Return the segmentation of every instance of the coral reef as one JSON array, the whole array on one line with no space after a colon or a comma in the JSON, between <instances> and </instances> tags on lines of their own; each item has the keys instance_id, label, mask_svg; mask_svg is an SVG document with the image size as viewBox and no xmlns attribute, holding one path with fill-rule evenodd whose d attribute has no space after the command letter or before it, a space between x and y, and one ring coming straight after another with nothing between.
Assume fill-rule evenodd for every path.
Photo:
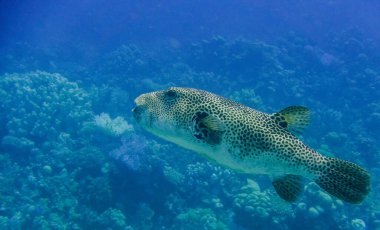
<instances>
[{"instance_id":1,"label":"coral reef","mask_svg":"<svg viewBox=\"0 0 380 230\"><path fill-rule=\"evenodd\" d=\"M109 152L110 157L124 164L130 169L135 171L140 169L144 165L144 161L147 147L147 141L142 137L132 134L131 135L123 137L121 140L121 146L116 149L113 150Z\"/></svg>"},{"instance_id":2,"label":"coral reef","mask_svg":"<svg viewBox=\"0 0 380 230\"><path fill-rule=\"evenodd\" d=\"M206 209L198 208L196 209L190 209L183 213L179 214L176 218L176 222L175 227L176 229L187 230L193 229L208 230L225 230L229 229L227 227L222 221L218 220L216 216L211 209Z\"/></svg>"},{"instance_id":3,"label":"coral reef","mask_svg":"<svg viewBox=\"0 0 380 230\"><path fill-rule=\"evenodd\" d=\"M130 132L133 130L133 126L129 124L125 121L123 117L118 116L112 120L108 113L102 113L99 115L95 115L94 120L95 121L87 125L92 126L93 126L93 130L94 129L98 128L100 132L104 133L106 135L118 137L126 133L126 132Z\"/></svg>"},{"instance_id":4,"label":"coral reef","mask_svg":"<svg viewBox=\"0 0 380 230\"><path fill-rule=\"evenodd\" d=\"M236 222L251 229L251 228L274 229L285 229L283 227L286 221L291 218L292 214L292 210L290 205L278 198L276 194L269 190L261 191L261 189L255 181L248 179L246 185L242 186L234 197L234 208L236 216L235 215ZM249 221L253 219L258 221Z\"/></svg>"},{"instance_id":5,"label":"coral reef","mask_svg":"<svg viewBox=\"0 0 380 230\"><path fill-rule=\"evenodd\" d=\"M107 210L100 214L100 216L98 217L96 222L98 223L100 228L107 229L124 230L126 227L126 218L123 213L119 210L111 208L107 209Z\"/></svg>"},{"instance_id":6,"label":"coral reef","mask_svg":"<svg viewBox=\"0 0 380 230\"><path fill-rule=\"evenodd\" d=\"M377 140L380 122L379 85L380 68L376 65L379 58L370 42L354 31L347 31L333 37L331 44L320 46L294 34L290 34L270 43L243 39L211 38L166 53L156 50L146 50L134 45L123 45L72 75L62 75L40 71L2 75L0 81L0 229L242 229L326 229L331 228L345 230L378 229L380 225L379 195L380 181L380 146ZM143 92L165 88L172 85L188 86L207 89L266 112L277 112L291 103L309 106L313 113L311 126L302 137L309 145L325 155L336 156L358 163L369 169L372 176L373 192L361 206L348 205L322 191L315 183L307 181L301 198L293 204L285 204L275 193L267 177L241 175L210 162L193 153L149 136L136 127L129 112L133 105L132 98ZM45 69L50 69L37 61L27 64L32 59L21 59L19 64L15 58L8 57L20 71L35 66Z\"/></svg>"},{"instance_id":7,"label":"coral reef","mask_svg":"<svg viewBox=\"0 0 380 230\"><path fill-rule=\"evenodd\" d=\"M2 99L0 103L0 107L2 111L0 120L4 121L5 127L1 127L2 136L8 135L8 141L11 135L16 138L21 138L28 139L36 144L40 144L47 140L56 140L61 133L69 133L75 136L81 128L83 122L91 118L92 114L91 105L86 92L78 87L76 83L70 82L65 78L58 74L52 74L39 71L22 74L7 74L0 79L0 96Z\"/></svg>"}]
</instances>

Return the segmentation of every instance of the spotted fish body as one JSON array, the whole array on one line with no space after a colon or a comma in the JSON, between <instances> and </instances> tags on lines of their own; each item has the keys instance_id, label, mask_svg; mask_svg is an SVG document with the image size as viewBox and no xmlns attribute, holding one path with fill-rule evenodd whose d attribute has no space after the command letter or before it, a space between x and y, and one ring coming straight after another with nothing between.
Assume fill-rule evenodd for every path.
<instances>
[{"instance_id":1,"label":"spotted fish body","mask_svg":"<svg viewBox=\"0 0 380 230\"><path fill-rule=\"evenodd\" d=\"M304 144L295 134L300 133L309 124L309 110L301 106L292 106L274 114L266 114L214 94L197 89L172 87L167 90L159 91L141 95L135 100L136 108L132 111L136 120L145 130L157 136L198 153L213 161L231 169L244 173L253 173L268 174L277 193L285 200L291 202L296 200L303 188L302 184L303 178L313 180L329 193L345 201L352 203L360 203L370 191L370 177L366 170L352 163L340 159L325 157Z\"/></svg>"}]
</instances>

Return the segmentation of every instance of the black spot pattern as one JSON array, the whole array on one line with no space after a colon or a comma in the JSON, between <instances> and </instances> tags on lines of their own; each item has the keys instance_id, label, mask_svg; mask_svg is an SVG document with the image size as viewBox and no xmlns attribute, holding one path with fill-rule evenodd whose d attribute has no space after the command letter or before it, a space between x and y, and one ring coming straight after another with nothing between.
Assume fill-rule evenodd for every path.
<instances>
[{"instance_id":1,"label":"black spot pattern","mask_svg":"<svg viewBox=\"0 0 380 230\"><path fill-rule=\"evenodd\" d=\"M317 177L317 183L329 193L351 203L358 203L369 193L369 175L365 170L354 164L343 161L335 161L325 157L308 147L300 140L287 130L288 124L283 116L263 113L227 99L205 91L195 89L174 87L169 89L142 95L136 99L137 106L145 107L147 119L141 119L137 121L148 130L169 140L178 139L178 132L187 143L182 145L196 151L203 148L205 152L216 150L221 145L226 146L228 153L235 163L248 161L258 167L267 167L267 173L271 174L273 170L299 176L303 176L313 179ZM218 138L212 137L207 128L202 125L201 119L210 114L217 116L226 127L222 135L218 134ZM293 179L289 181L279 181L273 183L281 193L284 199L292 201L299 191ZM301 130L308 121L302 122L297 121L300 125L297 129ZM293 112L291 107L283 110L284 114ZM193 129L193 122L198 123ZM283 191L281 188L288 187ZM309 112L305 109L303 113ZM228 166L228 163L223 163Z\"/></svg>"},{"instance_id":2,"label":"black spot pattern","mask_svg":"<svg viewBox=\"0 0 380 230\"><path fill-rule=\"evenodd\" d=\"M302 178L301 176L293 175L286 175L279 178L275 179L272 183L276 191L282 199L283 199L289 202L294 202L298 197L301 193L303 188L302 183Z\"/></svg>"},{"instance_id":3,"label":"black spot pattern","mask_svg":"<svg viewBox=\"0 0 380 230\"><path fill-rule=\"evenodd\" d=\"M332 158L327 158L321 168L321 172L319 177L315 180L317 184L329 193L347 202L356 204L362 202L367 195L370 191L370 177L367 171L363 169L355 164L343 160Z\"/></svg>"}]
</instances>

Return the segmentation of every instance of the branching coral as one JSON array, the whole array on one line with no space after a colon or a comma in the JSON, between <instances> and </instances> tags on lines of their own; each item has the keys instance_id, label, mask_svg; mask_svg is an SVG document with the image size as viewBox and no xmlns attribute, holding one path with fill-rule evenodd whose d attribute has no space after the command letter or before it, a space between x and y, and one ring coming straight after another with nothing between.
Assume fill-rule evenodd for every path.
<instances>
[{"instance_id":1,"label":"branching coral","mask_svg":"<svg viewBox=\"0 0 380 230\"><path fill-rule=\"evenodd\" d=\"M113 136L120 136L126 132L131 131L133 130L133 126L127 123L124 119L124 118L119 116L113 119L107 114L105 113L101 113L100 115L96 115L94 119L95 126L102 130L105 134Z\"/></svg>"},{"instance_id":2,"label":"branching coral","mask_svg":"<svg viewBox=\"0 0 380 230\"><path fill-rule=\"evenodd\" d=\"M122 143L120 147L111 151L109 154L112 158L119 161L124 164L128 168L135 171L141 169L141 168L146 157L144 157L145 153L144 153L147 148L147 141L142 137L135 135L129 135L131 136L124 137L121 139L121 143Z\"/></svg>"}]
</instances>

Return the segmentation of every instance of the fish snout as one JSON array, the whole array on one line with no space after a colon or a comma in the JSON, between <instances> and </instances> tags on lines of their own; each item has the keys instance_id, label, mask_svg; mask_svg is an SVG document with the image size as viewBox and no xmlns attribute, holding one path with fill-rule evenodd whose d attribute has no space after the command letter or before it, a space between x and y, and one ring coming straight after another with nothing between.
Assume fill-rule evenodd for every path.
<instances>
[{"instance_id":1,"label":"fish snout","mask_svg":"<svg viewBox=\"0 0 380 230\"><path fill-rule=\"evenodd\" d=\"M155 94L151 93L147 93L141 95L137 97L134 101L136 105L132 110L133 116L137 122L141 125L145 125L150 126L152 122L153 119L154 121L154 112L156 108L154 105L158 103L155 103Z\"/></svg>"},{"instance_id":2,"label":"fish snout","mask_svg":"<svg viewBox=\"0 0 380 230\"><path fill-rule=\"evenodd\" d=\"M147 94L142 94L136 98L135 97L134 103L135 101L136 106L142 106L148 104L152 101L152 93L145 93Z\"/></svg>"},{"instance_id":3,"label":"fish snout","mask_svg":"<svg viewBox=\"0 0 380 230\"><path fill-rule=\"evenodd\" d=\"M133 116L137 122L140 122L142 117L142 115L144 111L143 106L139 105L141 106L138 105L132 109L132 112Z\"/></svg>"},{"instance_id":4,"label":"fish snout","mask_svg":"<svg viewBox=\"0 0 380 230\"><path fill-rule=\"evenodd\" d=\"M133 117L139 122L141 119L142 114L144 109L143 108L145 103L144 96L145 95L141 95L134 100L134 101L136 105L132 110Z\"/></svg>"}]
</instances>

